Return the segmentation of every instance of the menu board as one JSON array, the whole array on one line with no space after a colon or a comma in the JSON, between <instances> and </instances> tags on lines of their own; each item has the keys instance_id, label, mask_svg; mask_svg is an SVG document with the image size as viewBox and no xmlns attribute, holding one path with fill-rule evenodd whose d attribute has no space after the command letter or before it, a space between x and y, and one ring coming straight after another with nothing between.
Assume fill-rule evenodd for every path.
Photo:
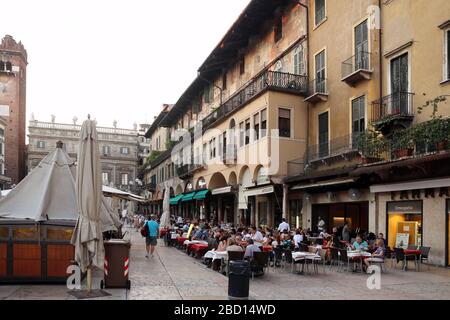
<instances>
[{"instance_id":1,"label":"menu board","mask_svg":"<svg viewBox=\"0 0 450 320\"><path fill-rule=\"evenodd\" d=\"M409 242L409 234L407 233L397 233L396 236L396 247L399 248L407 249Z\"/></svg>"}]
</instances>

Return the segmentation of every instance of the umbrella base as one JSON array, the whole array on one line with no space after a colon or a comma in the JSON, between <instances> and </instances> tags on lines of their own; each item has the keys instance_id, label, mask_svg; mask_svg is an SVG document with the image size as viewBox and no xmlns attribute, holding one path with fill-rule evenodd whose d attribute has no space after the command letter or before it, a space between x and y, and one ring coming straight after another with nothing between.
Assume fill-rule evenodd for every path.
<instances>
[{"instance_id":1,"label":"umbrella base","mask_svg":"<svg viewBox=\"0 0 450 320\"><path fill-rule=\"evenodd\" d=\"M68 292L71 295L78 299L88 299L102 297L111 296L111 294L103 290L97 289L95 290L90 291L92 292L88 292L88 290L72 290Z\"/></svg>"}]
</instances>

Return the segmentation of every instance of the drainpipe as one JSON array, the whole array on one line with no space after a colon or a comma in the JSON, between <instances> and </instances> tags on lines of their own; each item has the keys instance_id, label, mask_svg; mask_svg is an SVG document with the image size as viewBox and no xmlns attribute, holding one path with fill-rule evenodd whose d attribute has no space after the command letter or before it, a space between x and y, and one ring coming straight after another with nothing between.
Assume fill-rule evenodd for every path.
<instances>
[{"instance_id":1,"label":"drainpipe","mask_svg":"<svg viewBox=\"0 0 450 320\"><path fill-rule=\"evenodd\" d=\"M310 54L309 32L310 25L309 27L309 7L298 0L297 3L301 6L305 8L306 12L306 44L307 42L306 58L308 82L309 82L310 72L310 60L309 62ZM311 103L307 102L307 122L306 131L307 129L306 138L306 148L305 152L306 152L304 167L305 168L308 156L309 149L309 145L310 123L310 104Z\"/></svg>"},{"instance_id":2,"label":"drainpipe","mask_svg":"<svg viewBox=\"0 0 450 320\"><path fill-rule=\"evenodd\" d=\"M381 0L378 0L379 12L380 16L379 19L380 23L379 30L379 88L379 100L380 102L383 96L383 68L382 49L382 13L381 15L382 7Z\"/></svg>"}]
</instances>

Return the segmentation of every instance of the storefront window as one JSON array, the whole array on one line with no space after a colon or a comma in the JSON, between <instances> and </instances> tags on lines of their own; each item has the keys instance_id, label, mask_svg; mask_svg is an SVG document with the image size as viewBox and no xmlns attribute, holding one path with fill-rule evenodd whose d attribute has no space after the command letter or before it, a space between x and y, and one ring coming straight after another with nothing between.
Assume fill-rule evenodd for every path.
<instances>
[{"instance_id":1,"label":"storefront window","mask_svg":"<svg viewBox=\"0 0 450 320\"><path fill-rule=\"evenodd\" d=\"M72 237L73 229L71 228L61 228L63 229L48 228L47 231L47 240L62 241L70 241L71 237Z\"/></svg>"},{"instance_id":2,"label":"storefront window","mask_svg":"<svg viewBox=\"0 0 450 320\"><path fill-rule=\"evenodd\" d=\"M406 249L409 245L420 246L422 245L422 219L423 215L422 208L422 201L403 201L401 202L392 202L388 203L387 214L388 212L388 245L392 248L397 247L401 247Z\"/></svg>"},{"instance_id":3,"label":"storefront window","mask_svg":"<svg viewBox=\"0 0 450 320\"><path fill-rule=\"evenodd\" d=\"M0 227L0 238L5 239L7 239L9 236L9 227Z\"/></svg>"},{"instance_id":4,"label":"storefront window","mask_svg":"<svg viewBox=\"0 0 450 320\"><path fill-rule=\"evenodd\" d=\"M13 239L18 240L26 240L37 239L38 237L37 229L34 227L21 227L17 228L14 228L13 233Z\"/></svg>"},{"instance_id":5,"label":"storefront window","mask_svg":"<svg viewBox=\"0 0 450 320\"><path fill-rule=\"evenodd\" d=\"M258 209L258 213L259 217L258 226L263 226L267 225L267 202L259 202L258 204L259 208Z\"/></svg>"}]
</instances>

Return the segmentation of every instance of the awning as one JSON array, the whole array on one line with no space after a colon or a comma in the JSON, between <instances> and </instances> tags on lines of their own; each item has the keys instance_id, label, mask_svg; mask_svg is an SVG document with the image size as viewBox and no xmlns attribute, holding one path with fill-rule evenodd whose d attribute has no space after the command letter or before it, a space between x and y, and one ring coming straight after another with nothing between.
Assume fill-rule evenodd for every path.
<instances>
[{"instance_id":1,"label":"awning","mask_svg":"<svg viewBox=\"0 0 450 320\"><path fill-rule=\"evenodd\" d=\"M380 185L374 185L370 187L370 192L373 193L389 192L398 191L402 191L422 189L437 188L446 187L450 187L450 178L444 178L442 179L427 180L417 181L413 181L401 183L386 184Z\"/></svg>"},{"instance_id":2,"label":"awning","mask_svg":"<svg viewBox=\"0 0 450 320\"><path fill-rule=\"evenodd\" d=\"M301 185L298 185L291 188L291 190L303 190L313 188L328 186L334 185L338 185L352 183L354 182L354 179L347 179L343 180L339 180L325 181L317 183Z\"/></svg>"},{"instance_id":3,"label":"awning","mask_svg":"<svg viewBox=\"0 0 450 320\"><path fill-rule=\"evenodd\" d=\"M274 191L274 187L272 184L271 186L258 188L248 190L244 190L244 195L245 197L261 195L266 194L273 193Z\"/></svg>"},{"instance_id":4,"label":"awning","mask_svg":"<svg viewBox=\"0 0 450 320\"><path fill-rule=\"evenodd\" d=\"M183 195L183 197L181 199L182 202L192 201L195 194L195 192L190 192L190 193Z\"/></svg>"},{"instance_id":5,"label":"awning","mask_svg":"<svg viewBox=\"0 0 450 320\"><path fill-rule=\"evenodd\" d=\"M211 191L212 195L222 194L229 193L230 193L232 188L231 186L226 186L228 187L218 188Z\"/></svg>"},{"instance_id":6,"label":"awning","mask_svg":"<svg viewBox=\"0 0 450 320\"><path fill-rule=\"evenodd\" d=\"M193 198L193 199L198 200L200 200L205 199L205 198L209 191L208 189L204 190L203 190L196 192L194 197Z\"/></svg>"},{"instance_id":7,"label":"awning","mask_svg":"<svg viewBox=\"0 0 450 320\"><path fill-rule=\"evenodd\" d=\"M173 196L170 200L170 205L178 205L178 204L180 200L181 199L183 198L183 194L179 194L181 195L178 195L174 197Z\"/></svg>"}]
</instances>

